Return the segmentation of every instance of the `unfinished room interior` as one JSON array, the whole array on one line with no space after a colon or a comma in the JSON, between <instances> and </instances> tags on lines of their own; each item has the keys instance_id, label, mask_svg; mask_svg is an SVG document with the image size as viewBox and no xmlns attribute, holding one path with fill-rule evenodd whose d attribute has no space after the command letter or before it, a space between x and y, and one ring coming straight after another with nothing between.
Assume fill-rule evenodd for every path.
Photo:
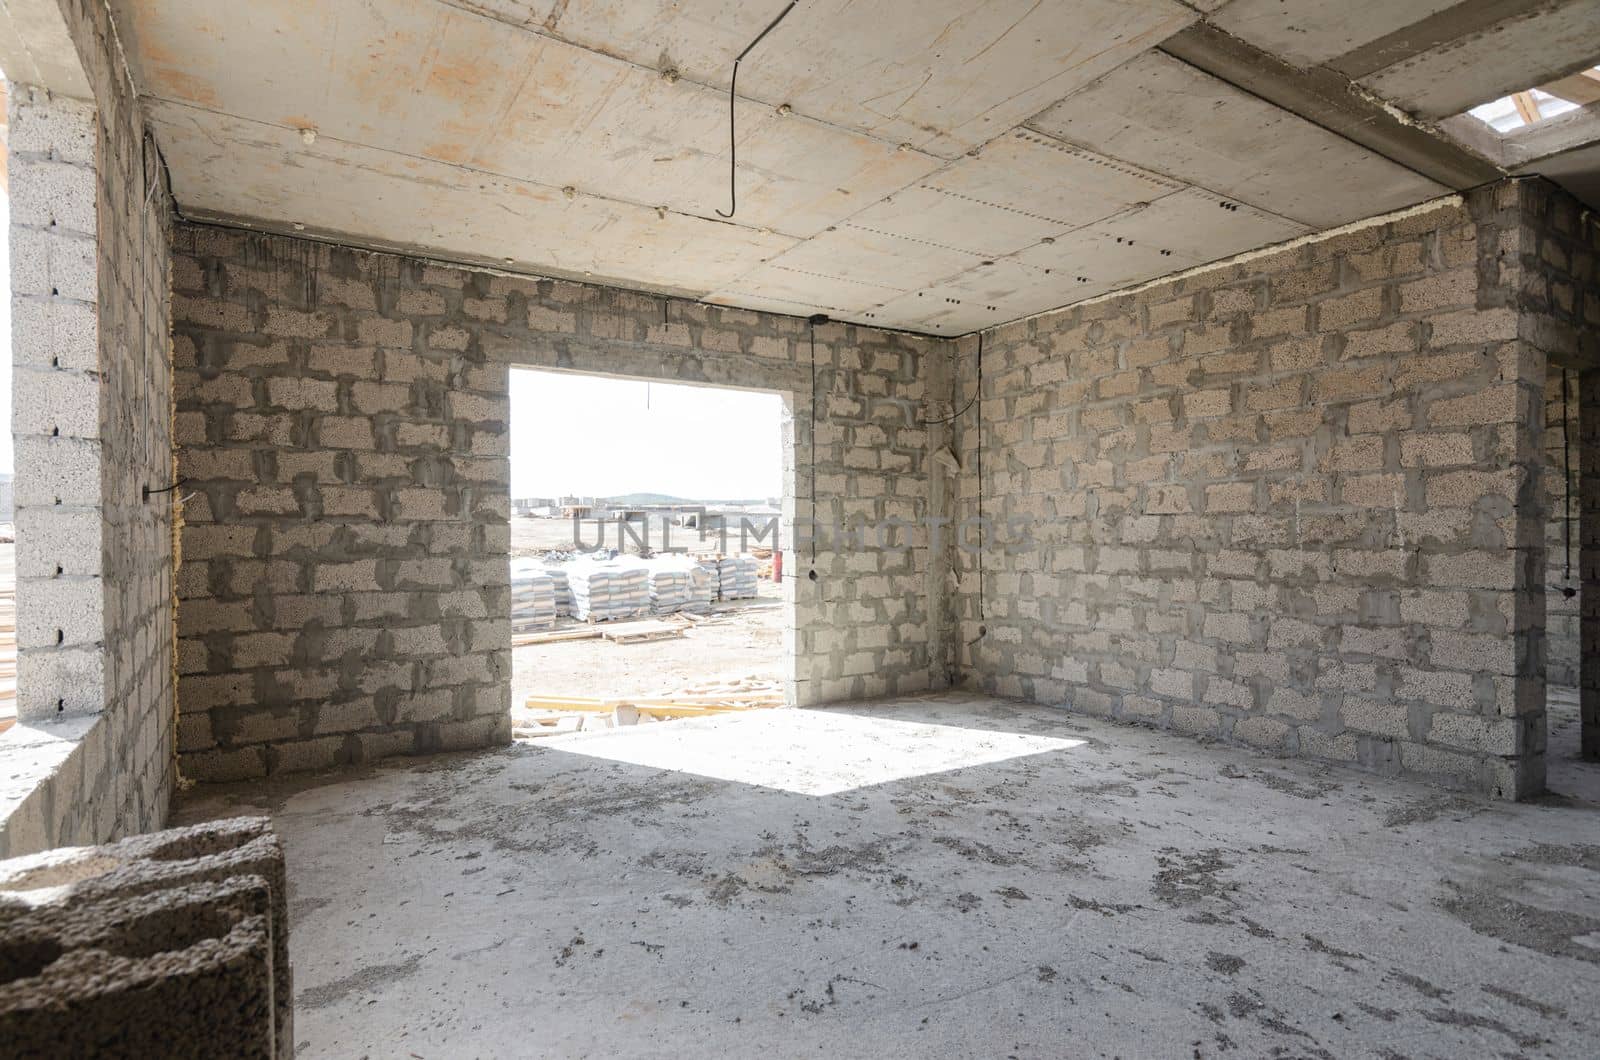
<instances>
[{"instance_id":1,"label":"unfinished room interior","mask_svg":"<svg viewBox=\"0 0 1600 1060\"><path fill-rule=\"evenodd\" d=\"M15 588L15 689L0 725L0 1056L316 1056L1592 1057L1600 1040L1600 24L1597 0L0 0L8 219ZM632 450L634 478L567 477L669 397L679 418ZM562 388L597 379L648 389L648 410ZM760 396L766 420L736 431L738 400ZM601 523L666 539L586 539Z\"/></svg>"}]
</instances>

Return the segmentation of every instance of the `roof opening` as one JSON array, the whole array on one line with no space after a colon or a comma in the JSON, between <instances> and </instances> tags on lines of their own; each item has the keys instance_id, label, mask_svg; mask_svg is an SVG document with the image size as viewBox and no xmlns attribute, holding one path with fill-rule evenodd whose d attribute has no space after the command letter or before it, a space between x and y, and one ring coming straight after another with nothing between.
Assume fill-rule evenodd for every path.
<instances>
[{"instance_id":1,"label":"roof opening","mask_svg":"<svg viewBox=\"0 0 1600 1060\"><path fill-rule=\"evenodd\" d=\"M1503 97L1471 109L1468 113L1502 135L1512 135L1540 123L1600 101L1600 66L1594 66L1549 83Z\"/></svg>"}]
</instances>

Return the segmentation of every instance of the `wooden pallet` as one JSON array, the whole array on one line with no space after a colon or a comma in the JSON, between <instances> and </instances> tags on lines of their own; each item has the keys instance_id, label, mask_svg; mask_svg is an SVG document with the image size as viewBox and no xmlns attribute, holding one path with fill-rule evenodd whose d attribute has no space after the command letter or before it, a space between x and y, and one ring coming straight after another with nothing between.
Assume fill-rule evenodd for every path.
<instances>
[{"instance_id":1,"label":"wooden pallet","mask_svg":"<svg viewBox=\"0 0 1600 1060\"><path fill-rule=\"evenodd\" d=\"M681 625L650 621L643 621L600 627L600 634L604 639L617 644L631 644L683 637L685 627Z\"/></svg>"}]
</instances>

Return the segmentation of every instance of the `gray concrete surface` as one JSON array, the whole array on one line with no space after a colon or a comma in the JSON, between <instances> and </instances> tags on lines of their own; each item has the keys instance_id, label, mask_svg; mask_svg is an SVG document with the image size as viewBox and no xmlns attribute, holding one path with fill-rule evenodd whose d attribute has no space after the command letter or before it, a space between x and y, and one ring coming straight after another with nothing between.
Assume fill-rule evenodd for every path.
<instances>
[{"instance_id":1,"label":"gray concrete surface","mask_svg":"<svg viewBox=\"0 0 1600 1060\"><path fill-rule=\"evenodd\" d=\"M784 9L780 4L725 4L709 13L673 0L332 0L312 7L283 0L116 0L110 4L186 217L569 279L588 279L756 310L840 318L948 337L992 327L1317 229L1353 222L1493 180L1492 145L1469 152L1415 117L1444 118L1591 63L1600 0L1342 0L1001 0L909 0L799 3L739 69L736 160L728 158L731 61ZM1157 247L1168 255L1123 257L1090 236ZM730 163L736 174L738 209L728 214Z\"/></svg>"},{"instance_id":2,"label":"gray concrete surface","mask_svg":"<svg viewBox=\"0 0 1600 1060\"><path fill-rule=\"evenodd\" d=\"M179 809L184 819L269 809L288 849L301 1056L1220 1056L1574 1056L1593 1048L1600 969L1600 775L1570 760L1571 727L1555 726L1551 797L1537 804L1506 804L1124 728L1035 707L950 694L861 707L788 713L781 738L748 740L718 765L730 722L671 722L684 762L744 781L721 780L668 767L625 764L627 736L384 765L364 775L206 789Z\"/></svg>"}]
</instances>

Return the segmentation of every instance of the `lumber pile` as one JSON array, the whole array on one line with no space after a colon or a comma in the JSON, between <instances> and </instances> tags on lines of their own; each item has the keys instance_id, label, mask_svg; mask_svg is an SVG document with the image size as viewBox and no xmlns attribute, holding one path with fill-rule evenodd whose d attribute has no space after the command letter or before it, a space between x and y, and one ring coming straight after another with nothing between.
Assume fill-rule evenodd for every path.
<instances>
[{"instance_id":1,"label":"lumber pile","mask_svg":"<svg viewBox=\"0 0 1600 1060\"><path fill-rule=\"evenodd\" d=\"M537 695L529 696L525 705L532 714L531 718L519 718L514 727L515 735L526 738L546 737L573 732L631 726L643 723L783 707L784 691L778 682L750 677L692 685L679 690L650 696L609 698Z\"/></svg>"}]
</instances>

